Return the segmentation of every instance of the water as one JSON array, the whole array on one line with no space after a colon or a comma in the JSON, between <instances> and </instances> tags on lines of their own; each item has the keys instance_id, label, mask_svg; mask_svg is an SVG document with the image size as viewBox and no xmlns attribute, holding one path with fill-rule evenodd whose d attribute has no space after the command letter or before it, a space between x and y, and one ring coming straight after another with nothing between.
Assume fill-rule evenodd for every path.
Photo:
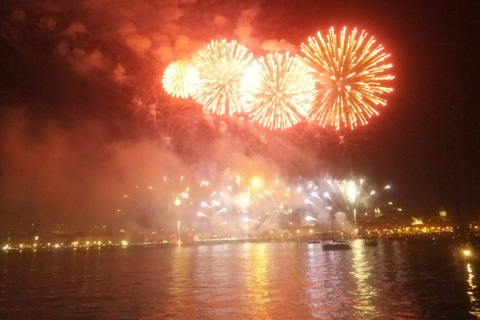
<instances>
[{"instance_id":1,"label":"water","mask_svg":"<svg viewBox=\"0 0 480 320\"><path fill-rule=\"evenodd\" d=\"M167 246L151 248L137 247L27 252L10 252L0 254L0 319L363 319L480 319L479 263L455 261L447 247L431 244L413 244L402 241L381 241L377 247L365 247L359 239L352 243L352 250L323 252L321 245L301 242L232 243L189 246Z\"/></svg>"}]
</instances>

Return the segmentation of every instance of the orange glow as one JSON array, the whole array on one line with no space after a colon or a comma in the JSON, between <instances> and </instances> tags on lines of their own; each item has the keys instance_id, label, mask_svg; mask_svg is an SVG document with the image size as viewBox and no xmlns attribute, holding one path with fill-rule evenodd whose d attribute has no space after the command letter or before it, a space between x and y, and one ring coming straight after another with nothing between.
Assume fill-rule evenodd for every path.
<instances>
[{"instance_id":1,"label":"orange glow","mask_svg":"<svg viewBox=\"0 0 480 320\"><path fill-rule=\"evenodd\" d=\"M260 186L261 182L259 178L256 177L252 179L252 185L253 187L257 187Z\"/></svg>"}]
</instances>

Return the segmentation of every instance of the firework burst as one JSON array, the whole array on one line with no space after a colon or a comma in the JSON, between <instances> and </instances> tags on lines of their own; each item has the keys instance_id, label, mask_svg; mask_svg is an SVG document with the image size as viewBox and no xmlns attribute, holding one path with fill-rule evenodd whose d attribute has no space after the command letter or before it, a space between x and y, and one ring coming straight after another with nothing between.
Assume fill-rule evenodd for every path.
<instances>
[{"instance_id":1,"label":"firework burst","mask_svg":"<svg viewBox=\"0 0 480 320\"><path fill-rule=\"evenodd\" d=\"M242 101L244 101L246 111L251 117L255 121L265 127L272 129L285 129L290 127L301 121L307 114L311 107L314 95L315 86L311 70L299 59L286 53L285 55L278 53L274 53L261 58L254 62L247 70L244 78L242 82Z\"/></svg>"},{"instance_id":2,"label":"firework burst","mask_svg":"<svg viewBox=\"0 0 480 320\"><path fill-rule=\"evenodd\" d=\"M245 70L250 64L252 60L252 54L248 52L247 48L242 45L238 45L236 41L227 42L225 39L220 41L213 41L198 53L193 62L199 73L200 80L197 92L193 96L195 100L202 105L204 109L216 114L221 115L225 114L232 115L243 111L239 90L242 78Z\"/></svg>"},{"instance_id":3,"label":"firework burst","mask_svg":"<svg viewBox=\"0 0 480 320\"><path fill-rule=\"evenodd\" d=\"M316 71L315 76L317 84L314 106L309 114L310 121L315 121L324 127L332 126L337 129L344 127L352 129L357 126L367 124L370 117L378 114L375 106L386 105L386 100L381 96L385 93L392 92L391 88L382 85L394 77L384 73L393 65L384 64L384 60L390 56L383 52L382 45L376 45L373 38L367 39L367 35L363 30L358 36L355 28L349 36L347 36L345 27L341 32L338 39L332 27L325 40L321 33L317 34L318 38L309 37L308 44L302 44L302 52L306 55L302 60Z\"/></svg>"},{"instance_id":4,"label":"firework burst","mask_svg":"<svg viewBox=\"0 0 480 320\"><path fill-rule=\"evenodd\" d=\"M198 81L198 71L194 68L183 61L176 61L169 64L165 70L162 81L163 87L166 92L174 97L183 98L187 98L195 92Z\"/></svg>"}]
</instances>

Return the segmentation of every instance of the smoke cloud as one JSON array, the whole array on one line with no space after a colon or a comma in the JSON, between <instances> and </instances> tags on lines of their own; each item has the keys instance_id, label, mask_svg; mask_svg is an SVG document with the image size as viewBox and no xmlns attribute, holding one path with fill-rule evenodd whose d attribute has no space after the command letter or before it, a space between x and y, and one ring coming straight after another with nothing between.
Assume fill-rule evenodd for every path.
<instances>
[{"instance_id":1,"label":"smoke cloud","mask_svg":"<svg viewBox=\"0 0 480 320\"><path fill-rule=\"evenodd\" d=\"M263 39L257 23L264 11L258 3L225 3L218 1L143 1L125 2L102 0L77 3L57 1L35 2L21 1L5 4L6 14L1 25L1 37L8 42L19 67L26 61L25 67L9 70L9 87L22 88L27 96L3 95L8 98L2 101L0 183L1 225L8 229L23 224L52 225L65 223L138 228L149 228L173 224L180 217L195 217L202 199L208 199L213 192L237 185L237 190L231 190L229 196L230 209L244 215L241 202L250 197L252 208L269 212L274 204L266 205L265 200L249 188L252 178L259 175L265 183L279 181L283 189L296 183L291 177L323 174L326 168L309 141L302 140L302 131L274 133L259 128L244 117L221 118L202 111L201 106L189 100L173 100L163 91L160 81L165 67L174 60L189 60L212 39L236 39L259 55L275 50L292 50L294 45L282 38ZM279 222L270 218L260 223L259 231L279 226ZM217 224L225 223L219 213L209 212ZM40 81L25 82L30 76ZM294 204L301 208L301 200Z\"/></svg>"}]
</instances>

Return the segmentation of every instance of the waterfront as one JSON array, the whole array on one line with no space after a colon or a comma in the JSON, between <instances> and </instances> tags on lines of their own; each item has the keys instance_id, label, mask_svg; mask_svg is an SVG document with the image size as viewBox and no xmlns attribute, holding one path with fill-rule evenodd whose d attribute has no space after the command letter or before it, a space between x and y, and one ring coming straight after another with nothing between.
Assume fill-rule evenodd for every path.
<instances>
[{"instance_id":1,"label":"waterfront","mask_svg":"<svg viewBox=\"0 0 480 320\"><path fill-rule=\"evenodd\" d=\"M365 247L361 240L354 240L349 252L323 252L321 245L302 242L277 242L231 243L185 246L136 247L16 252L1 253L0 258L0 318L6 319L274 319L480 319L479 262L455 261L447 245L429 243L415 244L404 241L382 240L377 247Z\"/></svg>"}]
</instances>

